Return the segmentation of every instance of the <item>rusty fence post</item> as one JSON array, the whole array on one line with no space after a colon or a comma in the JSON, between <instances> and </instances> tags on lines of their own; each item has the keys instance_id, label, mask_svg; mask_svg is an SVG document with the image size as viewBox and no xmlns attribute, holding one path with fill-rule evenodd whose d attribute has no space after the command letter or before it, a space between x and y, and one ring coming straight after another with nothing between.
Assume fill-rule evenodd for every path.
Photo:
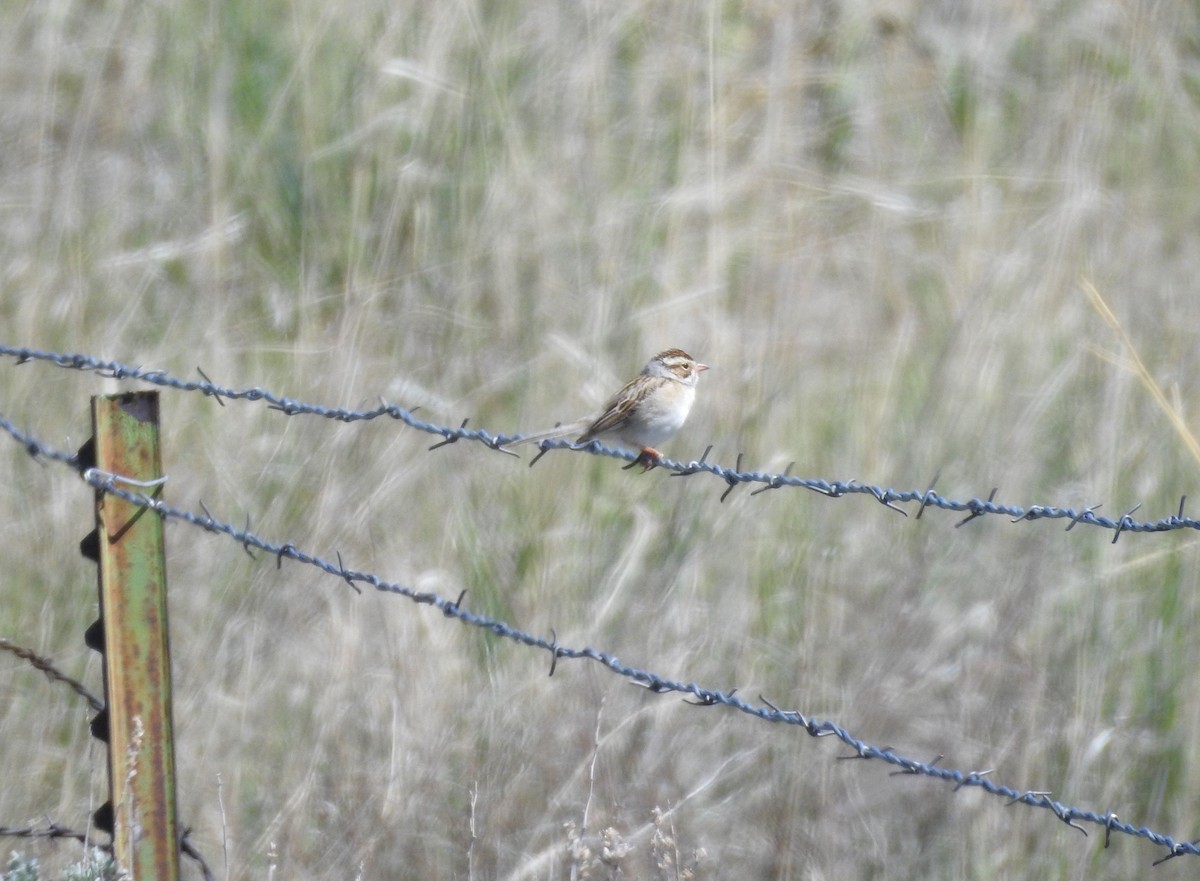
<instances>
[{"instance_id":1,"label":"rusty fence post","mask_svg":"<svg viewBox=\"0 0 1200 881\"><path fill-rule=\"evenodd\" d=\"M111 801L96 812L95 824L112 832L116 862L136 881L176 881L179 877L179 841L177 824L166 581L162 518L149 509L98 490L95 500L97 530L82 542L83 553L99 563L100 619L87 633L88 644L104 653L106 707L92 724L94 734L108 742ZM156 391L92 397L93 439L80 454L101 470L134 481L152 481L162 476L159 442L159 400ZM125 488L157 496L162 486L144 490L132 483Z\"/></svg>"}]
</instances>

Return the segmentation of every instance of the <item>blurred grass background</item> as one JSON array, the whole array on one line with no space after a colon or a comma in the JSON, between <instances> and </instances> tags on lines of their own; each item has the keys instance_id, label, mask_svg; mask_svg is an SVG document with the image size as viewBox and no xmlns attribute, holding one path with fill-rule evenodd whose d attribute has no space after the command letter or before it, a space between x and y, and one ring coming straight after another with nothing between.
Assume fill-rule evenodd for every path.
<instances>
[{"instance_id":1,"label":"blurred grass background","mask_svg":"<svg viewBox=\"0 0 1200 881\"><path fill-rule=\"evenodd\" d=\"M1200 260L1200 14L1192 3L566 2L154 2L0 4L0 335L9 343L83 352L333 405L371 406L381 394L438 421L516 433L582 415L664 346L681 346L709 364L691 420L665 452L761 468L919 489L941 468L940 492L1022 504L1103 505L1101 514L1167 517L1196 486L1196 463L1080 286L1094 283L1185 422L1194 424ZM622 472L615 461L552 453L537 468L463 444L427 454L430 438L392 424L335 425L168 392L164 402L169 497L330 557L448 596L569 645L594 644L635 665L834 719L869 741L1031 789L1186 839L1200 818L1197 544L1192 534L1145 536L987 519L955 531L953 514L904 519L875 505L789 490L719 502L720 484ZM299 567L249 560L237 545L175 525L168 528L181 818L220 876L560 878L616 876L569 842L612 826L629 845L620 877L676 877L667 863L697 864L697 878L1130 878L1163 854L1141 840L1084 838L1049 815L851 761L831 742L642 692L587 664L563 664L547 679L548 659L385 596L361 595ZM99 663L81 640L95 613L94 570L75 550L90 526L90 495L64 470L39 465L2 443L0 633L53 658L99 689ZM43 817L81 829L104 796L105 767L82 703L15 658L0 658L0 825ZM49 442L73 449L88 435L87 396L120 387L98 377L11 363L0 368L0 411ZM35 845L44 865L80 856L66 845ZM1164 879L1194 871L1183 858L1155 870Z\"/></svg>"}]
</instances>

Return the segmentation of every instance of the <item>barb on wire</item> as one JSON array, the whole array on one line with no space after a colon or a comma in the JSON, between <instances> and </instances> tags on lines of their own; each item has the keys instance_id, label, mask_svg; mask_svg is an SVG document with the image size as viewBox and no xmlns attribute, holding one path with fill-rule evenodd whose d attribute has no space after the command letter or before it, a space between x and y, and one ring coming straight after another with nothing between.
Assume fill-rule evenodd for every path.
<instances>
[{"instance_id":1,"label":"barb on wire","mask_svg":"<svg viewBox=\"0 0 1200 881\"><path fill-rule=\"evenodd\" d=\"M953 791L957 792L961 788L979 778L984 777L992 773L996 769L989 769L982 771L973 771L968 773L964 779L955 786Z\"/></svg>"},{"instance_id":2,"label":"barb on wire","mask_svg":"<svg viewBox=\"0 0 1200 881\"><path fill-rule=\"evenodd\" d=\"M694 706L705 707L714 706L718 705L716 701L707 698L694 700L684 698L683 703ZM730 696L733 696L738 690L737 688L733 688L726 693Z\"/></svg>"},{"instance_id":3,"label":"barb on wire","mask_svg":"<svg viewBox=\"0 0 1200 881\"><path fill-rule=\"evenodd\" d=\"M1071 531L1084 515L1085 514L1089 514L1102 506L1102 504L1096 504L1086 508L1077 515L1072 517L1070 522L1064 531Z\"/></svg>"},{"instance_id":4,"label":"barb on wire","mask_svg":"<svg viewBox=\"0 0 1200 881\"><path fill-rule=\"evenodd\" d=\"M723 502L736 486L747 483L762 484L764 488L801 487L833 499L855 494L870 495L887 508L908 516L900 504L919 504L918 515L932 508L969 514L957 527L986 514L1007 516L1015 523L1044 519L1066 519L1069 529L1081 523L1115 532L1114 541L1124 532L1148 533L1200 528L1200 520L1184 516L1182 503L1178 514L1152 521L1133 520L1134 507L1117 521L1094 514L1099 504L1081 508L1037 504L1028 508L994 502L995 489L987 499L957 500L932 492L937 475L926 489L898 490L860 483L856 480L838 481L793 476L789 470L781 474L743 470L741 453L732 469L707 461L711 445L700 459L684 462L663 458L656 460L656 466L681 476L707 472L728 484L720 498ZM82 354L60 353L0 344L0 356L14 357L19 365L39 360L67 369L95 372L118 380L136 380L187 392L197 392L221 401L242 400L264 403L287 416L313 416L348 423L388 417L422 432L440 436L442 440L432 445L431 449L466 440L479 442L487 448L508 455L517 455L505 446L520 437L516 435L494 434L482 429L467 429L468 419L456 427L425 421L415 415L419 407L406 408L383 401L374 409L358 410L301 402L259 387L236 389L213 384L201 370L202 381L186 380L159 370L149 370ZM564 449L636 462L640 453L593 443L577 446L565 439L547 439L538 444L539 452L530 462L530 466L550 450Z\"/></svg>"},{"instance_id":5,"label":"barb on wire","mask_svg":"<svg viewBox=\"0 0 1200 881\"><path fill-rule=\"evenodd\" d=\"M464 588L464 589L460 591L459 596L450 604L452 608L457 608L461 607L466 596L468 592L468 590Z\"/></svg>"},{"instance_id":6,"label":"barb on wire","mask_svg":"<svg viewBox=\"0 0 1200 881\"><path fill-rule=\"evenodd\" d=\"M1137 522L1132 519L1131 515L1142 507L1140 502L1136 505L1120 518L1114 536L1111 543L1115 545L1122 532L1130 526Z\"/></svg>"},{"instance_id":7,"label":"barb on wire","mask_svg":"<svg viewBox=\"0 0 1200 881\"><path fill-rule=\"evenodd\" d=\"M592 661L655 694L678 693L703 706L723 705L763 721L797 726L813 737L836 737L862 759L883 761L907 776L922 776L953 784L955 790L972 786L1012 804L1019 803L1052 811L1061 821L1085 833L1082 822L1104 827L1108 836L1113 830L1149 841L1170 851L1169 856L1200 855L1200 842L1177 842L1174 838L1118 820L1112 810L1100 813L1061 804L1044 791L1018 790L991 781L987 772L966 772L937 766L941 755L927 763L897 754L891 747L880 748L863 741L835 722L815 719L795 710L785 710L760 696L760 704L752 704L737 696L736 689L724 691L674 679L626 664L608 652L591 647L574 648L561 645L554 630L549 639L528 633L498 619L473 613L462 607L462 594L454 602L434 593L388 581L375 574L349 569L340 558L336 563L300 549L292 543L274 543L206 513L200 514L170 506L160 498L141 493L94 470L86 470L87 484L97 490L152 510L165 519L180 520L209 532L223 534L246 548L253 548L275 556L280 564L285 556L353 584L369 584L380 592L404 597L415 603L432 606L465 625L480 628L515 643L552 652L552 673L559 659ZM0 427L40 456L69 464L71 457L54 451L16 429L0 414Z\"/></svg>"},{"instance_id":8,"label":"barb on wire","mask_svg":"<svg viewBox=\"0 0 1200 881\"><path fill-rule=\"evenodd\" d=\"M783 480L791 477L791 470L794 466L796 462L792 461L787 466L782 475L774 475L767 485L752 491L749 495L754 496L760 494L769 490L778 489L786 485Z\"/></svg>"},{"instance_id":9,"label":"barb on wire","mask_svg":"<svg viewBox=\"0 0 1200 881\"><path fill-rule=\"evenodd\" d=\"M203 378L206 383L212 384L210 377L198 366L196 368L197 373ZM224 407L225 405L219 394L214 394L213 396L219 406Z\"/></svg>"},{"instance_id":10,"label":"barb on wire","mask_svg":"<svg viewBox=\"0 0 1200 881\"><path fill-rule=\"evenodd\" d=\"M551 627L551 639L549 648L552 655L552 659L548 676L552 678L557 666L558 656L558 640L556 630Z\"/></svg>"},{"instance_id":11,"label":"barb on wire","mask_svg":"<svg viewBox=\"0 0 1200 881\"><path fill-rule=\"evenodd\" d=\"M939 468L930 482L921 500L920 506L916 515L916 519L920 519L928 506L936 497L933 491L934 487L939 479L941 474L941 468Z\"/></svg>"},{"instance_id":12,"label":"barb on wire","mask_svg":"<svg viewBox=\"0 0 1200 881\"><path fill-rule=\"evenodd\" d=\"M738 486L740 481L732 474L725 474L724 478L728 484L728 488L723 493L720 497L720 502L723 503L733 490ZM742 465L743 453L739 452L736 460L735 469L735 473L740 473Z\"/></svg>"},{"instance_id":13,"label":"barb on wire","mask_svg":"<svg viewBox=\"0 0 1200 881\"><path fill-rule=\"evenodd\" d=\"M200 851L190 841L191 828L188 827L183 830L179 843L180 851L199 865L205 881L213 881L214 877L210 868Z\"/></svg>"},{"instance_id":14,"label":"barb on wire","mask_svg":"<svg viewBox=\"0 0 1200 881\"><path fill-rule=\"evenodd\" d=\"M993 486L986 501L973 500L969 507L971 512L967 517L954 524L956 529L970 522L986 513L996 513L993 509L993 504L998 488Z\"/></svg>"}]
</instances>

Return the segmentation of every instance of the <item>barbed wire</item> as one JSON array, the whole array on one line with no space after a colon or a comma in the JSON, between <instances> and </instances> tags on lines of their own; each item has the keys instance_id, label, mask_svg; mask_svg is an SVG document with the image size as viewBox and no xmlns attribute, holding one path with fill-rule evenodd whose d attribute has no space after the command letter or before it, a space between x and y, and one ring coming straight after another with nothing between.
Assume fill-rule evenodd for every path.
<instances>
[{"instance_id":1,"label":"barbed wire","mask_svg":"<svg viewBox=\"0 0 1200 881\"><path fill-rule=\"evenodd\" d=\"M52 681L56 681L66 684L87 701L92 710L99 711L103 709L104 705L102 701L77 680L61 672L49 659L39 655L30 649L17 645L6 638L0 636L0 649L8 652L27 661L30 665L46 674Z\"/></svg>"},{"instance_id":2,"label":"barbed wire","mask_svg":"<svg viewBox=\"0 0 1200 881\"><path fill-rule=\"evenodd\" d=\"M804 488L832 499L865 494L890 509L909 516L900 504L918 503L917 520L930 508L968 514L954 525L958 528L988 514L1008 517L1012 523L1046 520L1065 520L1067 532L1080 524L1112 530L1114 544L1125 532L1148 533L1200 528L1200 521L1184 514L1186 495L1181 497L1177 513L1151 521L1136 520L1132 515L1142 507L1139 502L1115 520L1095 513L1103 505L1095 504L1083 507L1037 504L1025 507L995 502L998 489L993 487L987 499L958 500L935 493L937 474L925 489L898 490L859 482L798 477L790 473L794 462L781 473L743 469L744 454L739 453L733 468L707 461L713 448L711 444L699 459L685 462L663 457L654 463L679 478L707 472L728 484L720 498L722 502L741 484L762 484L751 495L788 487ZM96 372L119 381L130 379L187 392L198 392L223 404L224 399L262 402L288 416L308 415L348 423L389 417L417 430L443 438L429 450L464 440L477 442L492 450L512 456L517 455L505 447L521 435L494 434L482 429L470 429L466 418L456 427L422 420L415 415L418 408L406 408L383 401L376 408L359 410L308 403L289 398L260 387L236 389L212 383L202 369L197 368L203 380L185 380L161 370L145 369L82 354L53 352L0 344L0 356L13 356L19 364L38 361L69 369ZM621 459L633 465L641 461L638 453L603 445L597 440L579 446L565 439L545 439L537 445L540 451L529 463L533 465L549 450L563 449Z\"/></svg>"},{"instance_id":3,"label":"barbed wire","mask_svg":"<svg viewBox=\"0 0 1200 881\"><path fill-rule=\"evenodd\" d=\"M65 839L77 841L87 847L89 846L111 856L113 852L113 845L95 841L90 835L77 831L46 818L48 824L44 827L27 826L22 828L0 826L0 837L10 837L30 839L46 839L50 840ZM190 842L191 829L187 828L182 832L179 842L180 851L199 865L204 881L213 881L214 876L204 857Z\"/></svg>"},{"instance_id":4,"label":"barbed wire","mask_svg":"<svg viewBox=\"0 0 1200 881\"><path fill-rule=\"evenodd\" d=\"M86 834L74 830L47 819L47 825L43 827L28 826L20 828L0 826L0 836L33 839L70 839L86 845L90 845L111 854L111 845L105 845L94 841Z\"/></svg>"},{"instance_id":5,"label":"barbed wire","mask_svg":"<svg viewBox=\"0 0 1200 881\"><path fill-rule=\"evenodd\" d=\"M969 786L1006 800L1006 805L1019 804L1050 810L1058 819L1087 836L1084 822L1104 828L1106 848L1114 831L1147 840L1169 851L1154 866L1180 855L1200 856L1200 840L1176 841L1173 837L1120 821L1115 811L1099 812L1067 805L1052 798L1048 790L1018 790L989 780L990 771L968 771L939 767L940 755L927 763L898 753L892 747L878 747L860 739L835 722L815 719L797 710L784 709L760 695L761 704L753 704L737 696L737 688L726 691L677 680L626 664L610 653L591 647L575 648L561 645L552 629L550 639L520 630L502 620L471 612L463 606L466 590L454 600L383 579L374 573L347 568L338 552L336 563L300 549L294 544L268 541L245 528L214 518L201 501L202 514L170 506L161 499L124 487L135 483L94 468L83 467L79 457L52 449L33 436L21 431L0 413L0 428L21 444L30 455L64 463L76 469L91 488L149 509L165 519L178 520L237 541L251 558L255 549L275 556L277 569L285 558L309 565L346 582L357 593L363 583L380 592L405 597L413 602L438 608L445 616L520 644L550 652L550 676L554 674L559 660L590 660L655 694L676 693L688 696L684 702L697 707L725 706L761 720L799 727L815 738L834 737L854 752L839 759L879 760L900 769L892 774L922 776L953 784L953 792Z\"/></svg>"}]
</instances>

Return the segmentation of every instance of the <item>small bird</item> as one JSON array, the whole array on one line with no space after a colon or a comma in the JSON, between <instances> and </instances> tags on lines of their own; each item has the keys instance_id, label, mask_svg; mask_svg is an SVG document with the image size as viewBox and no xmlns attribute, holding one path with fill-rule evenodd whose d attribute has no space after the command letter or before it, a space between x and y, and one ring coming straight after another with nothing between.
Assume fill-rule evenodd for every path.
<instances>
[{"instance_id":1,"label":"small bird","mask_svg":"<svg viewBox=\"0 0 1200 881\"><path fill-rule=\"evenodd\" d=\"M655 355L635 378L628 382L606 402L598 415L518 438L505 447L538 442L547 439L576 435L575 445L597 440L640 450L639 460L649 469L662 456L654 447L673 436L684 423L692 407L699 374L709 368L680 349L670 348Z\"/></svg>"}]
</instances>

